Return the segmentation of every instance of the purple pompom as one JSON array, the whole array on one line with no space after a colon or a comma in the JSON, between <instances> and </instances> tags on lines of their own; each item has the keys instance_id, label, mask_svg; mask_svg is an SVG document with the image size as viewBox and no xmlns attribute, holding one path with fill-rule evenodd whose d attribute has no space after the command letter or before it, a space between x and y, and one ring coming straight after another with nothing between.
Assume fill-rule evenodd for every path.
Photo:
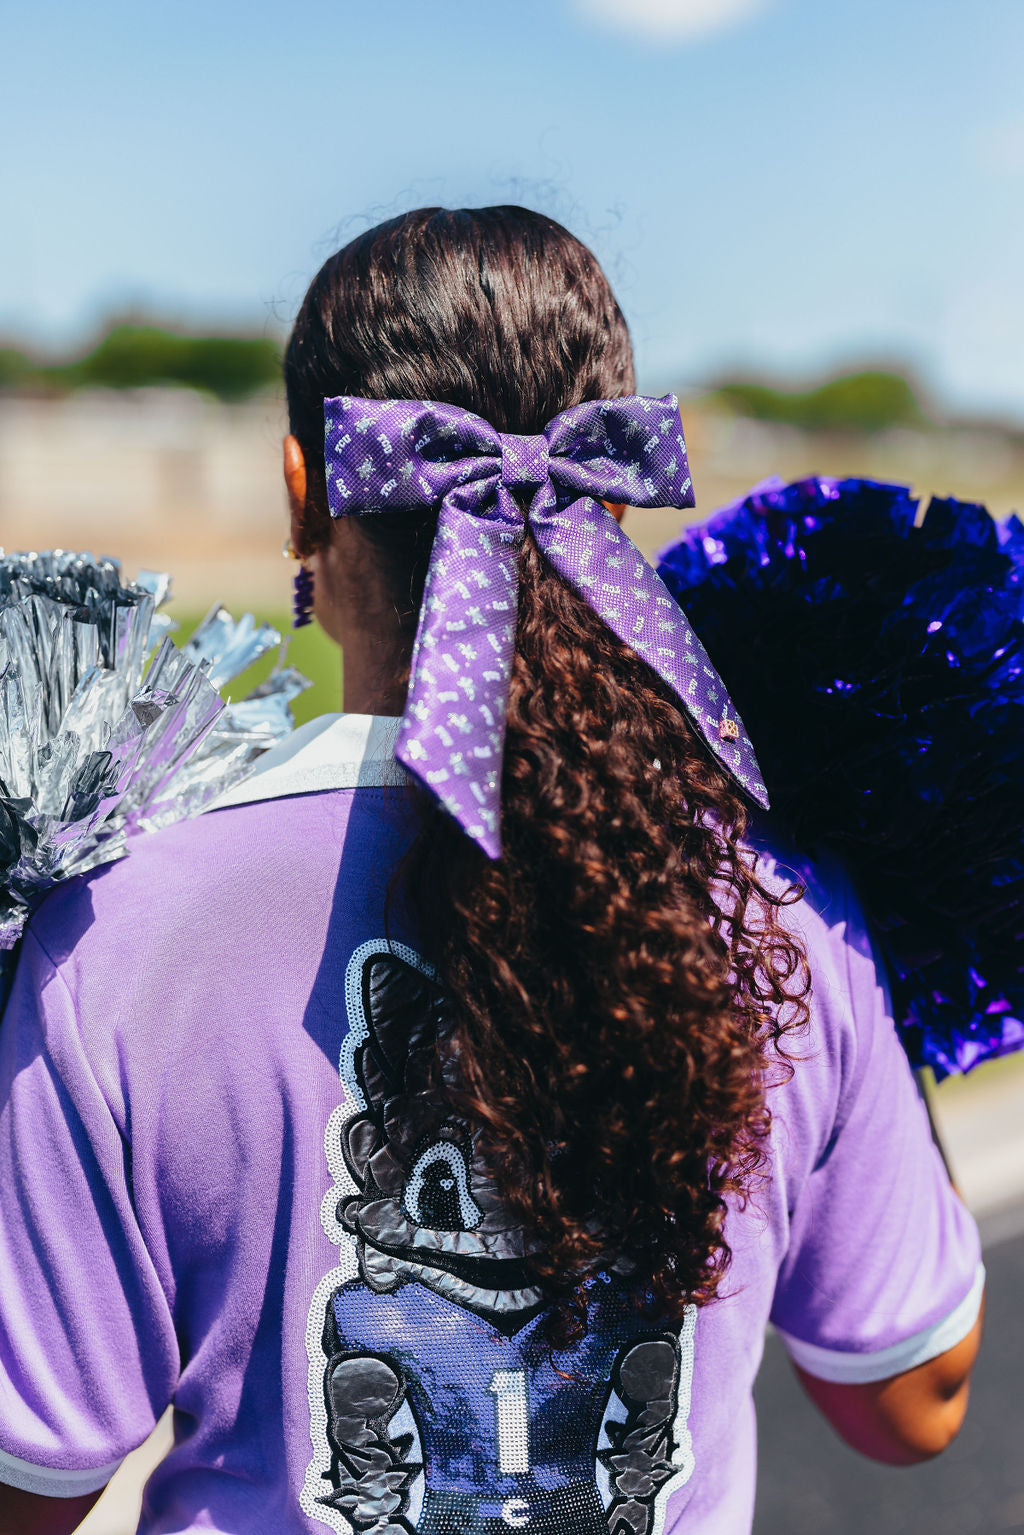
<instances>
[{"instance_id":1,"label":"purple pompom","mask_svg":"<svg viewBox=\"0 0 1024 1535\"><path fill-rule=\"evenodd\" d=\"M931 1065L939 1077L1024 1047L1024 530L1015 517L998 526L981 505L933 499L922 519L910 490L865 480L812 478L790 485L770 480L661 551L659 571L725 677L755 745L777 818L806 852L829 849L843 859L875 924L890 972L897 1025L914 1065Z\"/></svg>"}]
</instances>

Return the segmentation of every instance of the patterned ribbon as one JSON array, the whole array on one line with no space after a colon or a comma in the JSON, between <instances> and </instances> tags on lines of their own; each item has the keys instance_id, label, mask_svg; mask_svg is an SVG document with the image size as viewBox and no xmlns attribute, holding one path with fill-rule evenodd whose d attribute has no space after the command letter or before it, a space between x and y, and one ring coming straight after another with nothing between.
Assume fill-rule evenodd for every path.
<instances>
[{"instance_id":1,"label":"patterned ribbon","mask_svg":"<svg viewBox=\"0 0 1024 1535\"><path fill-rule=\"evenodd\" d=\"M753 798L766 807L767 796L751 743L712 663L665 585L596 497L641 507L694 505L677 399L672 395L582 403L561 413L538 435L501 434L474 413L444 403L333 398L325 400L325 462L331 516L437 509L438 520L414 649L407 701L395 755L433 793L490 858L500 856L501 770L518 601L518 562L527 524L545 557L620 639L632 647L674 690L714 754ZM530 501L525 515L513 491Z\"/></svg>"}]
</instances>

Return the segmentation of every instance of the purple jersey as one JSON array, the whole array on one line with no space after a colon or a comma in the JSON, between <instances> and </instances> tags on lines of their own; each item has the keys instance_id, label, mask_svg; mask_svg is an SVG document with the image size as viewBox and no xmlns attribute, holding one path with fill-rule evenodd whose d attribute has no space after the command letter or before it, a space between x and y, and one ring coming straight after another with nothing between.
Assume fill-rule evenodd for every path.
<instances>
[{"instance_id":1,"label":"purple jersey","mask_svg":"<svg viewBox=\"0 0 1024 1535\"><path fill-rule=\"evenodd\" d=\"M800 1365L826 1380L875 1381L929 1359L967 1335L977 1315L981 1282L976 1229L946 1179L890 1019L884 986L856 899L840 869L799 869L809 894L784 916L807 948L814 982L812 1014L791 1081L772 1090L771 1178L755 1203L726 1217L733 1262L724 1298L668 1329L641 1317L620 1274L597 1282L588 1336L563 1354L546 1345L544 1301L470 1126L430 1095L425 1070L448 1007L403 912L388 905L388 880L415 827L392 751L396 722L342 715L306 726L210 814L136 840L129 858L53 892L31 922L0 1037L0 1480L63 1496L98 1488L173 1403L176 1443L147 1484L141 1535L274 1529L276 1535L374 1531L376 1535L606 1535L747 1535L752 1517L755 1449L751 1390L769 1318ZM789 883L788 854L760 848L765 880Z\"/></svg>"}]
</instances>

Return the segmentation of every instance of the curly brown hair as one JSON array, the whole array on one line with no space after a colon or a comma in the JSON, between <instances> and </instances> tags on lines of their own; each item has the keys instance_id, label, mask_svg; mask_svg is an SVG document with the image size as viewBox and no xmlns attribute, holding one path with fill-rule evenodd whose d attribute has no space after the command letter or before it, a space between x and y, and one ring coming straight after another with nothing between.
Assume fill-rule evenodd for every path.
<instances>
[{"instance_id":1,"label":"curly brown hair","mask_svg":"<svg viewBox=\"0 0 1024 1535\"><path fill-rule=\"evenodd\" d=\"M645 1305L671 1318L716 1296L731 1258L723 1226L728 1202L746 1200L765 1171L769 1084L789 1070L783 1037L806 1021L809 980L804 953L779 912L798 892L772 893L758 877L741 793L691 727L677 697L547 564L528 533L522 554L520 601L502 780L502 858L492 863L423 795L421 835L406 871L426 949L450 998L450 1029L440 1042L438 1069L454 1106L475 1125L502 1193L526 1232L533 1268L558 1306L562 1338L576 1334L585 1314L586 1280L611 1265L629 1264ZM330 539L322 460L323 398L337 394L445 400L481 414L500 431L537 432L558 412L583 400L621 396L635 389L629 333L607 281L592 253L554 221L517 207L416 211L370 230L332 257L313 282L296 322L284 364L291 424L309 465L311 548ZM436 517L405 513L359 520L359 530L389 574L397 621L411 635L415 629Z\"/></svg>"}]
</instances>

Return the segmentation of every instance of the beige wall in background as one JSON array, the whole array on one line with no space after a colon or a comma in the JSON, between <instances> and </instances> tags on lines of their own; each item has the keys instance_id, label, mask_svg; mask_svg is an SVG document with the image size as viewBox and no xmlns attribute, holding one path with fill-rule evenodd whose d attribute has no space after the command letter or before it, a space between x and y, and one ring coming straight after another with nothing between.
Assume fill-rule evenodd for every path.
<instances>
[{"instance_id":1,"label":"beige wall in background","mask_svg":"<svg viewBox=\"0 0 1024 1535\"><path fill-rule=\"evenodd\" d=\"M172 571L176 596L188 609L203 608L216 599L283 607L289 600L289 571L280 554L286 531L285 499L280 476L280 445L284 427L283 407L274 398L230 407L185 390L147 390L131 393L89 392L58 400L0 397L0 542L8 549L60 547L116 556L132 574L139 566Z\"/></svg>"},{"instance_id":2,"label":"beige wall in background","mask_svg":"<svg viewBox=\"0 0 1024 1535\"><path fill-rule=\"evenodd\" d=\"M285 427L282 401L272 396L242 405L226 405L184 390L152 389L133 393L93 392L52 400L0 396L0 543L9 549L63 547L116 555L131 574L138 566L171 570L180 606L199 610L218 598L234 606L284 607L289 601L289 568L279 557L287 525L280 476L280 443ZM815 437L793 429L725 416L694 399L682 407L699 507L688 516L705 515L771 472L789 480L811 472L864 474L914 485L917 490L983 500L997 516L1024 505L1024 440L993 430L893 431L873 437ZM672 509L627 514L626 530L648 556L677 531L684 515Z\"/></svg>"}]
</instances>

